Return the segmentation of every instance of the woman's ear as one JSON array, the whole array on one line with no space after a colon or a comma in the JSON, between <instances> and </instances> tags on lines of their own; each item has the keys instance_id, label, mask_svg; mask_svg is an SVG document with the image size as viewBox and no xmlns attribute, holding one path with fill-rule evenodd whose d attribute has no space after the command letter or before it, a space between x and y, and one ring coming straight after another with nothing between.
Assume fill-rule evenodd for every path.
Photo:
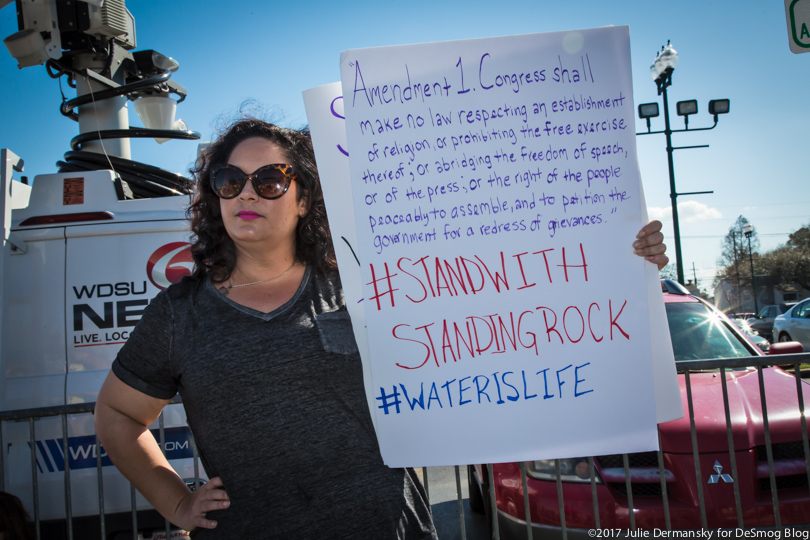
<instances>
[{"instance_id":1,"label":"woman's ear","mask_svg":"<svg viewBox=\"0 0 810 540\"><path fill-rule=\"evenodd\" d=\"M299 218L302 218L308 214L309 210L309 197L305 192L301 197L298 202L298 212Z\"/></svg>"}]
</instances>

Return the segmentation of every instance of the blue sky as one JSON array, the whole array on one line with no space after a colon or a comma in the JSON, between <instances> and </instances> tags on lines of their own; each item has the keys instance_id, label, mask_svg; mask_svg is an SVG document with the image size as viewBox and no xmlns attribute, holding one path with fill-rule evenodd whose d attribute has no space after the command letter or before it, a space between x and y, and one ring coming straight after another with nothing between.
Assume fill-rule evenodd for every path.
<instances>
[{"instance_id":1,"label":"blue sky","mask_svg":"<svg viewBox=\"0 0 810 540\"><path fill-rule=\"evenodd\" d=\"M537 0L467 1L359 1L339 3L309 1L283 3L240 0L226 2L129 0L126 4L136 21L138 49L154 49L176 59L181 66L172 78L188 90L188 98L178 106L177 116L206 140L213 138L217 126L232 117L245 100L252 100L280 124L299 128L307 123L300 91L339 80L339 53L345 49L622 25L629 25L635 104L659 100L648 68L668 38L681 56L669 92L674 127L683 127L674 111L676 100L698 99L699 113L690 120L690 128L710 125L712 120L707 111L709 99L730 98L731 110L713 131L673 135L674 146L711 145L707 148L676 151L674 157L677 189L682 192L714 190L714 194L679 197L679 205L684 266L691 279L693 263L701 288L711 285L722 239L739 214L747 217L756 228L763 252L785 242L789 233L810 222L807 133L809 124L810 53L797 55L790 52L783 1L619 1L588 0L559 2ZM69 148L70 139L78 133L78 125L57 113L61 100L59 82L48 77L43 66L19 70L6 49L0 50L1 148L9 148L25 160L27 176L55 172L55 164ZM640 168L650 214L663 220L673 254L669 186L664 135L637 137ZM184 173L193 161L197 147L195 142L171 141L159 146L151 140L132 142L133 159ZM13 4L0 10L0 33L4 38L17 30ZM663 119L653 119L653 130L663 129ZM132 126L141 123L130 106ZM646 124L637 120L637 131L646 130ZM67 97L75 95L62 81Z\"/></svg>"}]
</instances>

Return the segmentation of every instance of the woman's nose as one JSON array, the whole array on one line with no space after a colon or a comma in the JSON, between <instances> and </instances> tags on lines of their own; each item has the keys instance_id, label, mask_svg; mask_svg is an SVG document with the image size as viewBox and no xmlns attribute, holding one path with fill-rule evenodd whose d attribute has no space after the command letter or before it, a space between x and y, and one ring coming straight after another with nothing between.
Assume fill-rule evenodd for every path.
<instances>
[{"instance_id":1,"label":"woman's nose","mask_svg":"<svg viewBox=\"0 0 810 540\"><path fill-rule=\"evenodd\" d=\"M239 195L240 199L258 199L258 196L254 189L252 179L248 178L242 190Z\"/></svg>"}]
</instances>

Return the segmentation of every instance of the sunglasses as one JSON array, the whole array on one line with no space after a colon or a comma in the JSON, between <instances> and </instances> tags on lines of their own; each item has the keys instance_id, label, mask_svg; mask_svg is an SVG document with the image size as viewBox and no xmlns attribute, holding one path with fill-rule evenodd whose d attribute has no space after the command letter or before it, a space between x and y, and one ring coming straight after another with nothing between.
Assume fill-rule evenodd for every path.
<instances>
[{"instance_id":1,"label":"sunglasses","mask_svg":"<svg viewBox=\"0 0 810 540\"><path fill-rule=\"evenodd\" d=\"M271 200L279 198L285 194L293 180L300 180L290 164L270 164L259 168L251 174L247 174L234 165L227 164L214 166L211 171L210 180L211 187L218 196L223 199L232 199L241 193L248 179L250 180L255 192L262 198Z\"/></svg>"}]
</instances>

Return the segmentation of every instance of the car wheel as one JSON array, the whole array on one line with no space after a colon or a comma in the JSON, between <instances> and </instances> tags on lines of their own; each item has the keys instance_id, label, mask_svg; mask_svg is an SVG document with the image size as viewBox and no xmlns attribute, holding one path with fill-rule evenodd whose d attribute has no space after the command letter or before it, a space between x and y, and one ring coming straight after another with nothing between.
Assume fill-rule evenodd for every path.
<instances>
[{"instance_id":1,"label":"car wheel","mask_svg":"<svg viewBox=\"0 0 810 540\"><path fill-rule=\"evenodd\" d=\"M468 465L467 468L469 502L471 510L476 513L481 514L485 514L485 508L484 501L481 489L476 479L476 473L475 469L472 465Z\"/></svg>"},{"instance_id":2,"label":"car wheel","mask_svg":"<svg viewBox=\"0 0 810 540\"><path fill-rule=\"evenodd\" d=\"M781 342L788 342L793 340L791 338L787 333L783 332L781 333L780 333L778 341Z\"/></svg>"}]
</instances>

